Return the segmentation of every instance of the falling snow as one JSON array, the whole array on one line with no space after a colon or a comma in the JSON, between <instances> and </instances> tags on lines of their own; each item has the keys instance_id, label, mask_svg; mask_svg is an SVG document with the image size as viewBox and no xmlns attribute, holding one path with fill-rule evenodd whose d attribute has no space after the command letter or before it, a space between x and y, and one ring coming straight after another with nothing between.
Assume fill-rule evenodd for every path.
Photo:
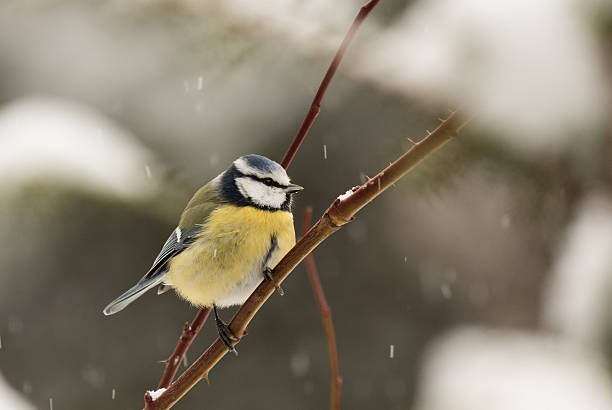
<instances>
[{"instance_id":1,"label":"falling snow","mask_svg":"<svg viewBox=\"0 0 612 410\"><path fill-rule=\"evenodd\" d=\"M298 351L291 356L290 363L290 367L294 375L298 377L302 377L306 375L310 368L310 357L306 352L302 351Z\"/></svg>"},{"instance_id":2,"label":"falling snow","mask_svg":"<svg viewBox=\"0 0 612 410\"><path fill-rule=\"evenodd\" d=\"M389 358L393 359L394 357L394 346L392 343L389 347Z\"/></svg>"},{"instance_id":3,"label":"falling snow","mask_svg":"<svg viewBox=\"0 0 612 410\"><path fill-rule=\"evenodd\" d=\"M113 387L111 394L112 401L113 400L115 400L116 396L116 391Z\"/></svg>"},{"instance_id":4,"label":"falling snow","mask_svg":"<svg viewBox=\"0 0 612 410\"><path fill-rule=\"evenodd\" d=\"M149 165L145 165L145 170L147 178L151 179L152 177L151 170Z\"/></svg>"},{"instance_id":5,"label":"falling snow","mask_svg":"<svg viewBox=\"0 0 612 410\"><path fill-rule=\"evenodd\" d=\"M440 286L440 290L442 294L442 296L446 299L450 299L452 296L452 291L449 285L447 284L443 284Z\"/></svg>"},{"instance_id":6,"label":"falling snow","mask_svg":"<svg viewBox=\"0 0 612 410\"><path fill-rule=\"evenodd\" d=\"M506 214L502 216L500 220L500 225L501 223L502 228L506 229L510 226L511 222L510 216L507 214Z\"/></svg>"},{"instance_id":7,"label":"falling snow","mask_svg":"<svg viewBox=\"0 0 612 410\"><path fill-rule=\"evenodd\" d=\"M327 147L325 143L323 146L323 151L324 159L327 159Z\"/></svg>"}]
</instances>

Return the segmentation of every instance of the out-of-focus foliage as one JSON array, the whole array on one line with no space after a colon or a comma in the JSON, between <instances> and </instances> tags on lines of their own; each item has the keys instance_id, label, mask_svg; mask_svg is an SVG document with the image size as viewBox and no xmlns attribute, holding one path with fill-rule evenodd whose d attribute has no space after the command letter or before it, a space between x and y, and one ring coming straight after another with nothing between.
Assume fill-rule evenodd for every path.
<instances>
[{"instance_id":1,"label":"out-of-focus foliage","mask_svg":"<svg viewBox=\"0 0 612 410\"><path fill-rule=\"evenodd\" d=\"M612 7L604 1L382 1L361 29L324 101L320 116L289 171L294 181L306 187L295 202L296 229L307 204L320 213L337 195L383 168L423 136L449 108L461 106L475 115L465 131L360 213L356 219L314 252L337 327L345 409L481 410L570 406L577 401L596 410L611 403L609 372L604 368L610 357L609 297L612 284L611 236L612 156L610 97ZM145 389L154 388L184 322L192 318L196 310L172 295L147 295L118 315L104 318L100 309L145 273L192 192L243 154L253 152L280 159L299 125L333 54L361 1L225 1L175 0L90 2L50 0L0 2L0 246L0 371L10 387L37 408L74 409L138 409ZM175 408L324 409L328 396L327 353L317 309L302 267L285 282L286 297L273 297L253 322L236 358L228 357ZM211 343L216 331L209 322L187 355L189 363ZM505 384L521 392L521 401L510 400Z\"/></svg>"}]
</instances>

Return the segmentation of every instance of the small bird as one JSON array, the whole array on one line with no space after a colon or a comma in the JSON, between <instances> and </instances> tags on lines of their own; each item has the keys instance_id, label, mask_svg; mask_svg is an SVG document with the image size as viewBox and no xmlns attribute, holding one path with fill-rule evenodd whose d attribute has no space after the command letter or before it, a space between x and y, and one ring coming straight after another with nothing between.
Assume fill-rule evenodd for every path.
<instances>
[{"instance_id":1,"label":"small bird","mask_svg":"<svg viewBox=\"0 0 612 410\"><path fill-rule=\"evenodd\" d=\"M177 227L170 235L146 275L135 285L109 304L102 312L107 316L120 311L151 288L158 286L158 295L172 288L182 297L197 307L213 307L220 338L229 350L236 353L231 342L237 340L227 325L218 317L217 308L242 304L265 277L272 281L271 270L295 244L295 234L291 209L292 195L302 190L301 186L292 183L285 170L277 163L263 156L251 154L243 156L234 161L230 167L198 190L191 199L182 213ZM275 283L277 289L282 295L282 289Z\"/></svg>"}]
</instances>

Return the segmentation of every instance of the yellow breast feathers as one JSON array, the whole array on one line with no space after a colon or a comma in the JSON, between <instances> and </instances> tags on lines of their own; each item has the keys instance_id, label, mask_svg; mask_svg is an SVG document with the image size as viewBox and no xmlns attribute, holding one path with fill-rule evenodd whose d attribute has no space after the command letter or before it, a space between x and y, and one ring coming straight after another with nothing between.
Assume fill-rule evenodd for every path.
<instances>
[{"instance_id":1,"label":"yellow breast feathers","mask_svg":"<svg viewBox=\"0 0 612 410\"><path fill-rule=\"evenodd\" d=\"M214 304L220 307L241 304L262 280L264 264L273 268L295 243L295 237L292 213L285 211L267 211L248 206L224 205L213 211L204 222L195 242L188 248L170 261L166 282L172 285L181 296L196 306L210 306ZM276 249L270 249L276 237Z\"/></svg>"}]
</instances>

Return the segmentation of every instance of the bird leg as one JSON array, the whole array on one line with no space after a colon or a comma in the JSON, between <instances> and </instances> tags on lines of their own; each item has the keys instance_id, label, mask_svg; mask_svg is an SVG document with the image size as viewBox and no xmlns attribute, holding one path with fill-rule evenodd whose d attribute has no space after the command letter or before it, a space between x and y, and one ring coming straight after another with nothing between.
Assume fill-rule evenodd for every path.
<instances>
[{"instance_id":1,"label":"bird leg","mask_svg":"<svg viewBox=\"0 0 612 410\"><path fill-rule=\"evenodd\" d=\"M238 341L239 339L233 333L225 322L219 318L216 305L213 304L213 310L214 312L216 325L218 330L219 336L221 340L230 352L234 353L237 357L238 353L231 341Z\"/></svg>"},{"instance_id":2,"label":"bird leg","mask_svg":"<svg viewBox=\"0 0 612 410\"><path fill-rule=\"evenodd\" d=\"M280 296L284 296L284 291L281 287L274 279L272 276L272 270L268 267L267 266L264 270L264 276L273 283L277 291L277 292Z\"/></svg>"}]
</instances>

